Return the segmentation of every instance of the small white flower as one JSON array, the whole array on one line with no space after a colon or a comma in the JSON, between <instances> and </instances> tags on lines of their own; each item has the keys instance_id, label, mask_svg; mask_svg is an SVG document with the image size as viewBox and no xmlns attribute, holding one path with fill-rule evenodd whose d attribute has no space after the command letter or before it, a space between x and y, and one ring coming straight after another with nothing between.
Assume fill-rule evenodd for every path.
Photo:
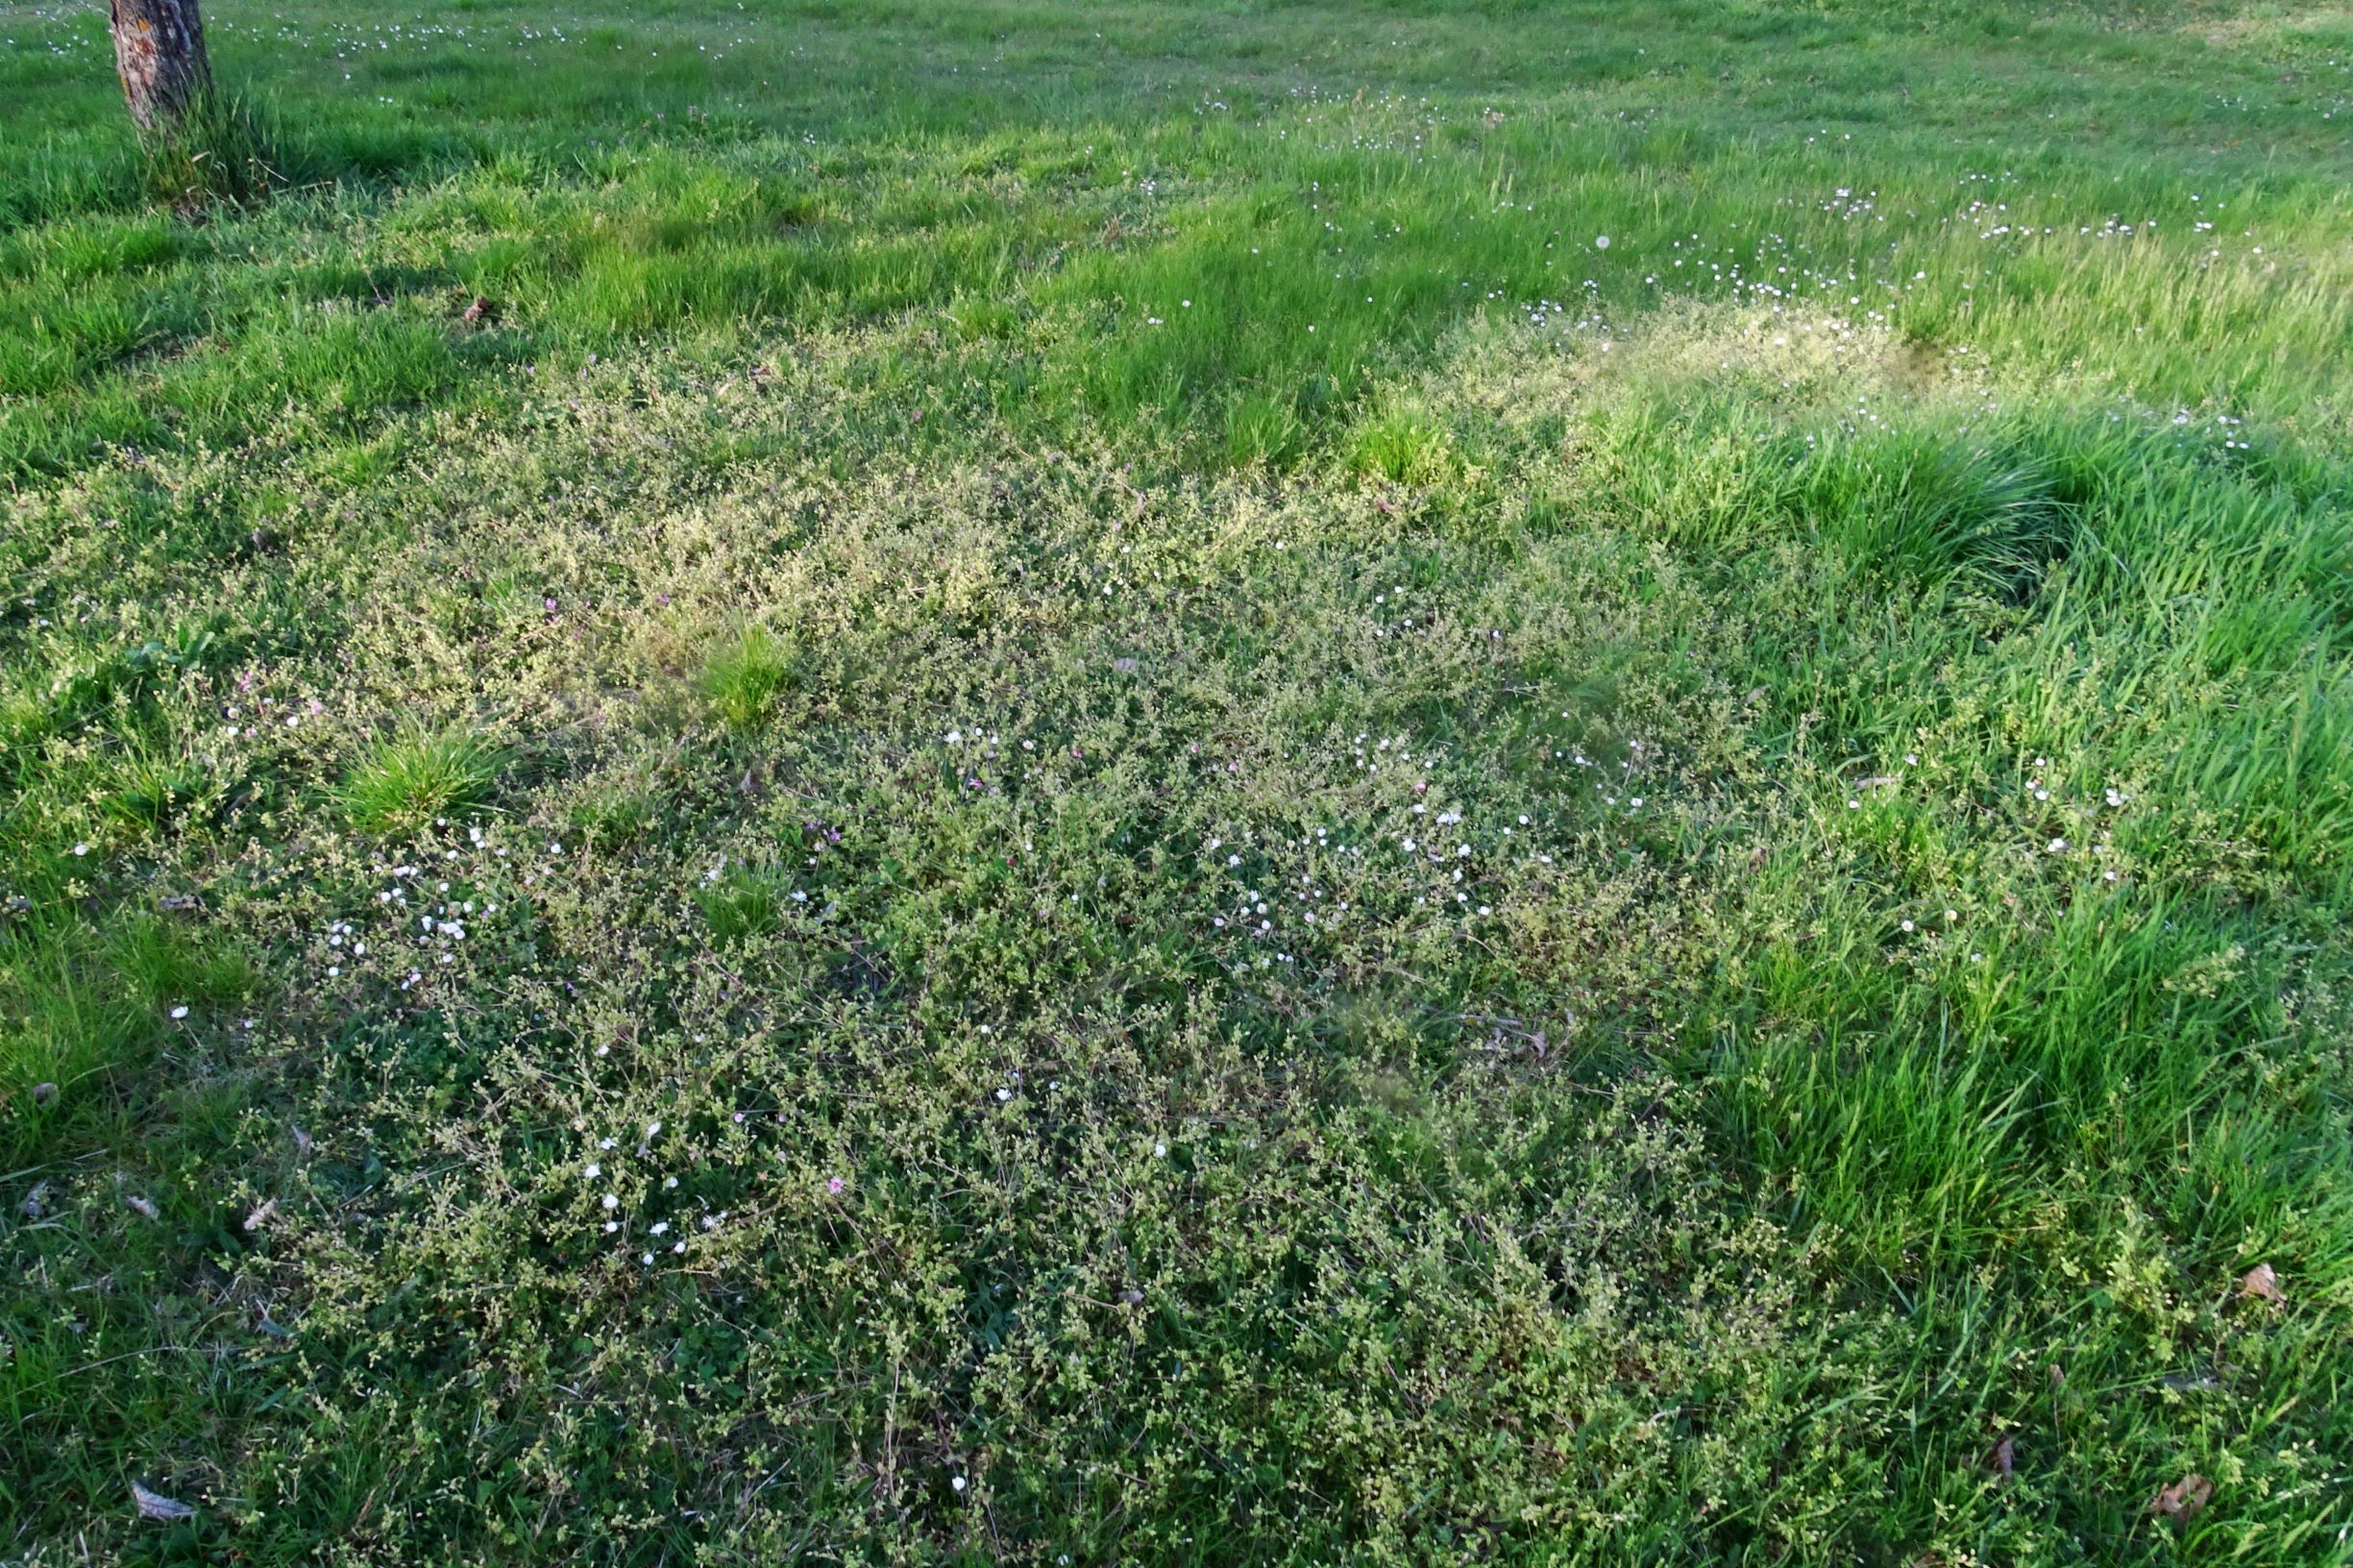
<instances>
[{"instance_id":1,"label":"small white flower","mask_svg":"<svg viewBox=\"0 0 2353 1568\"><path fill-rule=\"evenodd\" d=\"M606 1193L601 1200L601 1206L605 1211L610 1212L617 1209L620 1201L616 1194Z\"/></svg>"},{"instance_id":2,"label":"small white flower","mask_svg":"<svg viewBox=\"0 0 2353 1568\"><path fill-rule=\"evenodd\" d=\"M1167 1154L1167 1147L1164 1142L1155 1144L1153 1152L1155 1158L1164 1159Z\"/></svg>"},{"instance_id":3,"label":"small white flower","mask_svg":"<svg viewBox=\"0 0 2353 1568\"><path fill-rule=\"evenodd\" d=\"M1911 919L1907 919L1900 922L1900 929L1906 933L1912 933L1915 929L1915 924Z\"/></svg>"},{"instance_id":4,"label":"small white flower","mask_svg":"<svg viewBox=\"0 0 2353 1568\"><path fill-rule=\"evenodd\" d=\"M650 1234L657 1237L668 1233L670 1226L668 1221L662 1221L654 1223L650 1228Z\"/></svg>"},{"instance_id":5,"label":"small white flower","mask_svg":"<svg viewBox=\"0 0 2353 1568\"><path fill-rule=\"evenodd\" d=\"M958 1492L964 1491L968 1484L967 1478L961 1475L952 1478L951 1482L952 1488Z\"/></svg>"},{"instance_id":6,"label":"small white flower","mask_svg":"<svg viewBox=\"0 0 2353 1568\"><path fill-rule=\"evenodd\" d=\"M1609 248L1611 241L1610 236L1605 233L1595 236L1594 247L1598 250L1605 250Z\"/></svg>"},{"instance_id":7,"label":"small white flower","mask_svg":"<svg viewBox=\"0 0 2353 1568\"><path fill-rule=\"evenodd\" d=\"M188 1006L182 1004L171 1009L170 1016L175 1020L186 1018L190 1010Z\"/></svg>"},{"instance_id":8,"label":"small white flower","mask_svg":"<svg viewBox=\"0 0 2353 1568\"><path fill-rule=\"evenodd\" d=\"M78 857L86 856L90 846L86 843L78 843L73 846L72 853Z\"/></svg>"},{"instance_id":9,"label":"small white flower","mask_svg":"<svg viewBox=\"0 0 2353 1568\"><path fill-rule=\"evenodd\" d=\"M599 1178L601 1173L601 1163L591 1162L584 1166L584 1178L592 1180Z\"/></svg>"}]
</instances>

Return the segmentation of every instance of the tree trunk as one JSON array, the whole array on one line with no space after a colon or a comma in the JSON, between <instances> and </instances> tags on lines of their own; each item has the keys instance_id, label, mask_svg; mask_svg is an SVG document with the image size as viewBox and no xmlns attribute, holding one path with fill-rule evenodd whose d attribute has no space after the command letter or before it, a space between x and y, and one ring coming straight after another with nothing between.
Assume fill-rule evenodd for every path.
<instances>
[{"instance_id":1,"label":"tree trunk","mask_svg":"<svg viewBox=\"0 0 2353 1568\"><path fill-rule=\"evenodd\" d=\"M197 0L111 0L110 23L119 76L132 116L144 133L168 129L179 122L210 88L211 81Z\"/></svg>"}]
</instances>

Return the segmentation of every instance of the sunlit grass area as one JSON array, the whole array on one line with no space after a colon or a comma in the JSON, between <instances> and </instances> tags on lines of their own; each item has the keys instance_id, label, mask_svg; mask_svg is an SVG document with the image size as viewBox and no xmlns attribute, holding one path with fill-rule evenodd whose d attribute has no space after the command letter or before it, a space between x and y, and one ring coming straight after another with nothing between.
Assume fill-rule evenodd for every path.
<instances>
[{"instance_id":1,"label":"sunlit grass area","mask_svg":"<svg viewBox=\"0 0 2353 1568\"><path fill-rule=\"evenodd\" d=\"M35 1562L2343 1562L2353 1283L2353 15L2313 6L829 3L582 12L463 1L411 15L211 5L212 52L267 189L227 189L133 142L95 11L0 8L0 1560ZM135 1485L194 1513L143 1520Z\"/></svg>"}]
</instances>

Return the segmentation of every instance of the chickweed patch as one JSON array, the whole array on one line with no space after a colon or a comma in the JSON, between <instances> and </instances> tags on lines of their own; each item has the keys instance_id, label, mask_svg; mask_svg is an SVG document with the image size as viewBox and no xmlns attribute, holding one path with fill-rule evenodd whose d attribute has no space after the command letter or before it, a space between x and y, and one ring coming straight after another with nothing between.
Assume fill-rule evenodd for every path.
<instances>
[{"instance_id":1,"label":"chickweed patch","mask_svg":"<svg viewBox=\"0 0 2353 1568\"><path fill-rule=\"evenodd\" d=\"M776 16L694 5L589 23L520 2L372 21L212 9L215 62L277 103L301 182L181 216L152 201L88 11L12 16L1 61L0 164L0 1557L269 1562L2331 1562L2344 1558L2353 1274L2353 276L2338 113L2353 65L2324 15L1970 7L1587 6L895 6L848 0Z\"/></svg>"}]
</instances>

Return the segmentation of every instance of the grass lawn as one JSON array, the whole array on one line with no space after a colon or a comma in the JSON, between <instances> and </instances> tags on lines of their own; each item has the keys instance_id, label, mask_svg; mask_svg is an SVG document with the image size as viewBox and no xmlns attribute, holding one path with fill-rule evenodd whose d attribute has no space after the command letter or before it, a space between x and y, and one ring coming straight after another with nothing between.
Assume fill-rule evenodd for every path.
<instances>
[{"instance_id":1,"label":"grass lawn","mask_svg":"<svg viewBox=\"0 0 2353 1568\"><path fill-rule=\"evenodd\" d=\"M100 8L0 3L0 1564L1182 1563L2331 1564L2353 1558L2353 10L2294 0L2030 5L2026 0L777 0L208 4L213 64L259 128L271 189L208 205L131 137ZM143 1520L134 1486L194 1510Z\"/></svg>"}]
</instances>

